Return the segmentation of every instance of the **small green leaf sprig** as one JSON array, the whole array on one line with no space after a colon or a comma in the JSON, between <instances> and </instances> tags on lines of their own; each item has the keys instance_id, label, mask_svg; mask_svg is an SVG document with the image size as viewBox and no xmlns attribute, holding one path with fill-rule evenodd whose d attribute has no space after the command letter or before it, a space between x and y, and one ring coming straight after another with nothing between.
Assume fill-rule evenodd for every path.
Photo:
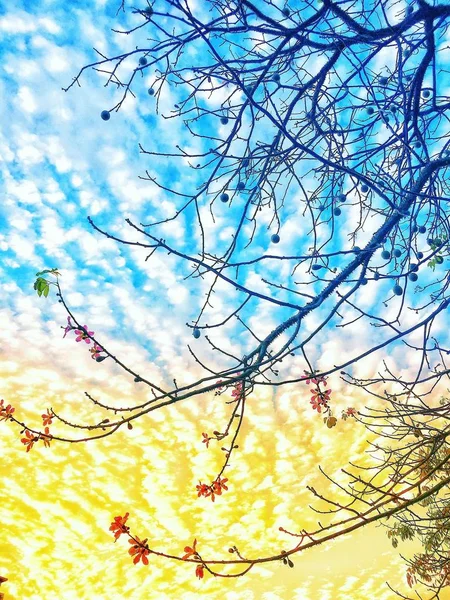
<instances>
[{"instance_id":1,"label":"small green leaf sprig","mask_svg":"<svg viewBox=\"0 0 450 600\"><path fill-rule=\"evenodd\" d=\"M57 285L55 281L48 280L41 276L47 274L53 275L57 277L61 275L56 267L51 269L45 269L35 274L37 278L33 286L37 293L40 298L42 296L47 297L50 290L50 285Z\"/></svg>"}]
</instances>

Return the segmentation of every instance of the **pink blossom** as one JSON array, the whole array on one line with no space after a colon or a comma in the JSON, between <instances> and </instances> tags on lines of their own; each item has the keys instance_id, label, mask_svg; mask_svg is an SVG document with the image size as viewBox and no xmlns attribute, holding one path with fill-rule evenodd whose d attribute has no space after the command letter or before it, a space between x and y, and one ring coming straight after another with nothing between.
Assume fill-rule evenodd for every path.
<instances>
[{"instance_id":1,"label":"pink blossom","mask_svg":"<svg viewBox=\"0 0 450 600\"><path fill-rule=\"evenodd\" d=\"M63 338L65 338L68 332L69 332L74 329L74 327L71 322L70 317L70 315L67 319L68 324L64 329L64 333Z\"/></svg>"},{"instance_id":2,"label":"pink blossom","mask_svg":"<svg viewBox=\"0 0 450 600\"><path fill-rule=\"evenodd\" d=\"M100 354L103 350L103 348L98 345L99 344L94 343L93 347L89 350L91 353L93 359L97 359L100 355Z\"/></svg>"},{"instance_id":3,"label":"pink blossom","mask_svg":"<svg viewBox=\"0 0 450 600\"><path fill-rule=\"evenodd\" d=\"M76 329L75 332L76 336L77 334L76 342L81 342L83 339L87 344L91 344L91 339L87 336L93 336L95 332L87 330L87 325L83 325L83 330Z\"/></svg>"}]
</instances>

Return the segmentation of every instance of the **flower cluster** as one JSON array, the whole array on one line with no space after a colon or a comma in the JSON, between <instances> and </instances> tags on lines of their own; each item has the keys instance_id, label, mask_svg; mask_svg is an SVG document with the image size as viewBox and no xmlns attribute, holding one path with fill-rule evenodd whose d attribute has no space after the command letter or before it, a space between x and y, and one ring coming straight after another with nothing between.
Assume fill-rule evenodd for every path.
<instances>
[{"instance_id":1,"label":"flower cluster","mask_svg":"<svg viewBox=\"0 0 450 600\"><path fill-rule=\"evenodd\" d=\"M244 382L240 381L235 383L234 388L231 395L235 400L236 401L240 400L242 397L244 389L243 387L243 383Z\"/></svg>"},{"instance_id":2,"label":"flower cluster","mask_svg":"<svg viewBox=\"0 0 450 600\"><path fill-rule=\"evenodd\" d=\"M116 516L108 529L114 533L115 542L123 534L128 535L128 542L131 546L128 551L129 555L133 557L133 564L141 562L145 565L149 564L148 556L153 552L149 547L147 538L142 540L138 536L130 534L130 528L126 523L130 514L127 511L124 516ZM192 560L200 563L196 566L195 574L201 580L204 576L204 570L205 566L196 548L197 541L195 538L192 546L186 546L181 560ZM163 556L170 557L162 552Z\"/></svg>"},{"instance_id":3,"label":"flower cluster","mask_svg":"<svg viewBox=\"0 0 450 600\"><path fill-rule=\"evenodd\" d=\"M238 381L233 384L233 389L231 394L233 399L230 403L236 402L242 398L244 389L243 381ZM216 384L220 384L216 389L215 395L221 395L227 388L231 386L231 384L227 385L223 380L217 380ZM235 375L240 376L240 372Z\"/></svg>"},{"instance_id":4,"label":"flower cluster","mask_svg":"<svg viewBox=\"0 0 450 600\"><path fill-rule=\"evenodd\" d=\"M39 436L32 433L28 430L25 430L25 434L23 438L21 438L21 443L23 443L26 447L26 452L29 452L32 448L35 442L39 441Z\"/></svg>"},{"instance_id":5,"label":"flower cluster","mask_svg":"<svg viewBox=\"0 0 450 600\"><path fill-rule=\"evenodd\" d=\"M43 425L44 427L52 424L53 414L48 407L46 413L42 414L41 416L43 420Z\"/></svg>"},{"instance_id":6,"label":"flower cluster","mask_svg":"<svg viewBox=\"0 0 450 600\"><path fill-rule=\"evenodd\" d=\"M4 399L0 399L0 421L7 420L11 418L13 413L14 413L15 409L11 404L5 405L4 403Z\"/></svg>"},{"instance_id":7,"label":"flower cluster","mask_svg":"<svg viewBox=\"0 0 450 600\"><path fill-rule=\"evenodd\" d=\"M147 543L147 538L143 540L136 536L131 536L129 532L130 528L126 524L129 514L127 511L124 516L116 516L108 529L114 533L115 542L123 533L129 536L128 542L132 545L127 552L133 557L133 563L136 564L141 561L145 565L149 564L148 558L147 558L151 551Z\"/></svg>"},{"instance_id":8,"label":"flower cluster","mask_svg":"<svg viewBox=\"0 0 450 600\"><path fill-rule=\"evenodd\" d=\"M321 413L322 409L327 410L329 409L329 404L331 392L331 388L322 392L318 387L310 390L313 394L310 401L313 409L320 413Z\"/></svg>"},{"instance_id":9,"label":"flower cluster","mask_svg":"<svg viewBox=\"0 0 450 600\"><path fill-rule=\"evenodd\" d=\"M147 539L141 541L137 536L129 539L128 542L132 545L129 551L129 555L134 556L133 563L136 564L141 560L144 565L148 565L149 563L147 556L150 554L150 550L147 544Z\"/></svg>"},{"instance_id":10,"label":"flower cluster","mask_svg":"<svg viewBox=\"0 0 450 600\"><path fill-rule=\"evenodd\" d=\"M189 560L191 559L196 560L200 560L200 557L196 550L197 539L194 539L193 547L187 546L183 549L185 553L181 560ZM202 564L197 565L195 573L197 578L202 579L204 576L204 565Z\"/></svg>"},{"instance_id":11,"label":"flower cluster","mask_svg":"<svg viewBox=\"0 0 450 600\"><path fill-rule=\"evenodd\" d=\"M109 530L114 532L115 541L124 533L128 533L130 528L127 526L125 524L129 516L128 512L122 517L120 516L114 517L114 521L111 524Z\"/></svg>"},{"instance_id":12,"label":"flower cluster","mask_svg":"<svg viewBox=\"0 0 450 600\"><path fill-rule=\"evenodd\" d=\"M357 418L356 417L357 412L355 408L351 407L348 407L348 408L342 411L342 419L344 420L346 420L351 417Z\"/></svg>"},{"instance_id":13,"label":"flower cluster","mask_svg":"<svg viewBox=\"0 0 450 600\"><path fill-rule=\"evenodd\" d=\"M211 485L205 484L199 481L199 485L196 486L197 492L198 497L210 497L213 502L215 501L215 495L222 495L222 490L229 490L225 483L229 480L226 478L222 479L219 475L217 478Z\"/></svg>"},{"instance_id":14,"label":"flower cluster","mask_svg":"<svg viewBox=\"0 0 450 600\"><path fill-rule=\"evenodd\" d=\"M28 430L25 430L23 439L21 437L21 441L26 447L26 452L29 452L31 450L35 443L42 439L45 447L49 447L52 436L49 432L49 428L45 426L44 433L36 434Z\"/></svg>"},{"instance_id":15,"label":"flower cluster","mask_svg":"<svg viewBox=\"0 0 450 600\"><path fill-rule=\"evenodd\" d=\"M34 433L26 429L21 432L25 436L21 438L21 442L26 446L26 452L30 451L36 442L42 439L45 447L49 447L52 437L48 427L52 422L53 414L48 408L46 413L42 414L44 430L44 433ZM4 399L0 399L0 421L11 419L15 409L11 404L5 405Z\"/></svg>"},{"instance_id":16,"label":"flower cluster","mask_svg":"<svg viewBox=\"0 0 450 600\"><path fill-rule=\"evenodd\" d=\"M83 341L87 344L91 344L91 339L94 335L95 332L88 329L87 325L85 325L81 328L77 328L71 321L70 315L67 319L67 325L64 329L63 339L69 332L74 331L76 336L75 341L78 343ZM98 362L100 362L106 358L106 356L101 356L101 353L104 352L103 348L93 341L93 346L89 349L92 358Z\"/></svg>"},{"instance_id":17,"label":"flower cluster","mask_svg":"<svg viewBox=\"0 0 450 600\"><path fill-rule=\"evenodd\" d=\"M304 371L305 377L304 381L308 385L312 384L316 387L310 389L313 395L311 397L310 403L313 409L324 415L324 422L330 429L337 425L337 418L332 415L330 404L332 389L322 389L320 385L327 386L327 378L322 375L317 375L317 371L310 372L308 371ZM349 407L342 411L341 417L344 421L352 417L356 418L357 412L353 407Z\"/></svg>"},{"instance_id":18,"label":"flower cluster","mask_svg":"<svg viewBox=\"0 0 450 600\"><path fill-rule=\"evenodd\" d=\"M35 443L42 439L45 447L50 447L52 436L50 433L49 425L52 425L52 420L54 415L49 408L41 416L43 420L44 432L38 433L34 433L28 430L24 430L24 437L20 440L26 447L26 452L29 452L33 447Z\"/></svg>"},{"instance_id":19,"label":"flower cluster","mask_svg":"<svg viewBox=\"0 0 450 600\"><path fill-rule=\"evenodd\" d=\"M114 533L115 542L123 534L128 535L128 542L131 546L128 551L129 555L133 557L133 563L136 564L140 562L145 565L149 564L148 556L153 552L149 547L147 538L142 540L138 536L130 534L130 528L126 523L130 514L127 511L124 516L116 516L108 529ZM190 560L200 563L196 565L195 575L201 580L204 576L204 570L205 566L196 548L197 540L194 539L193 545L184 547L184 554L182 560ZM163 553L162 556L168 556Z\"/></svg>"},{"instance_id":20,"label":"flower cluster","mask_svg":"<svg viewBox=\"0 0 450 600\"><path fill-rule=\"evenodd\" d=\"M329 404L331 393L331 389L322 390L320 386L322 384L326 386L328 380L323 376L316 376L314 372L312 373L304 370L306 377L305 383L308 385L312 383L315 387L310 390L313 394L310 402L313 409L320 413L324 410L324 412L330 412Z\"/></svg>"}]
</instances>

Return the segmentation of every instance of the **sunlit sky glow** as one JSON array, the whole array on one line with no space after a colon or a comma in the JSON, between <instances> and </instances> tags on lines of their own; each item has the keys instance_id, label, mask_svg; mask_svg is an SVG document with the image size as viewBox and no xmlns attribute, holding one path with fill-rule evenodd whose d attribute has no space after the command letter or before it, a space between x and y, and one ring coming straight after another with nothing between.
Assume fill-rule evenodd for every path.
<instances>
[{"instance_id":1,"label":"sunlit sky glow","mask_svg":"<svg viewBox=\"0 0 450 600\"><path fill-rule=\"evenodd\" d=\"M82 66L96 60L92 47L109 56L132 50L145 36L133 38L111 34L118 3L102 1L67 3L44 0L33 3L17 1L0 6L1 108L0 162L3 197L0 209L0 362L1 396L15 407L17 416L39 429L43 412L50 407L69 420L86 423L103 414L88 402L83 392L122 408L151 395L110 361L93 362L86 346L74 342L74 335L62 338L67 316L52 291L47 299L37 297L32 287L37 270L58 267L66 302L76 314L116 356L153 381L191 382L201 372L186 348L193 343L191 325L203 303L209 280L184 280L189 269L175 257L157 254L145 262L146 252L118 244L92 231L86 216L115 235L134 239L123 219L146 222L171 216L176 208L173 199L139 176L165 176L179 192L198 185L200 177L185 165L145 156L137 146L170 151L175 143L201 148L178 119L163 120L147 90L153 83L152 73L139 76L135 94L105 123L99 114L117 101L114 87L103 87L104 77L87 71L80 87L62 92ZM313 498L305 486L312 486L324 493L332 489L317 467L340 479L340 467L364 458L366 430L350 420L329 431L309 406L309 385L258 389L247 408L247 418L239 439L239 450L227 472L230 490L215 502L196 496L195 484L212 479L220 468L223 453L213 445L206 451L200 435L223 426L231 408L211 393L147 415L130 430L87 444L52 443L51 449L38 445L26 454L18 427L1 423L0 452L2 456L0 554L0 574L9 579L1 588L6 600L116 600L220 598L224 600L357 600L394 598L386 583L405 591L405 565L381 528L373 526L293 558L294 570L277 563L255 568L243 578L195 578L195 566L152 558L149 566L133 565L125 538L114 544L108 528L114 516L130 512L129 525L141 539L147 537L152 548L179 555L196 537L203 556L227 560L229 547L236 544L244 556L272 555L291 546L291 540L277 529L281 526L292 531L315 526L318 517L307 508ZM335 336L322 333L311 356L322 367L349 358L374 340L356 326L348 328L345 349ZM181 251L194 251L199 241L192 214L160 227L160 234ZM226 246L232 233L229 226L234 209L215 203L215 224L204 206L207 239ZM338 376L330 380L337 412L351 405L361 410L366 400L358 389L346 387ZM250 321L263 337L273 328L283 311L270 312L254 302ZM225 350L246 349L250 343L233 322L214 338ZM236 300L234 292L220 285L208 318L219 323ZM294 213L281 230L282 243L270 253L284 255L295 234ZM265 216L251 255L268 252L270 233ZM246 284L261 292L267 291L256 269L243 275ZM177 90L163 91L160 113L177 102ZM297 375L305 366L297 356L285 369ZM367 359L365 369L377 369L383 357L377 354ZM317 325L320 314L304 323L308 333ZM195 343L211 363L203 337ZM413 357L400 367L407 374L417 359ZM136 22L137 16L121 16L122 25ZM376 299L376 293L365 291L367 306ZM392 360L401 363L401 348L394 349ZM275 274L281 265L273 260L267 271ZM404 544L399 549L407 555L414 546ZM220 105L220 95L209 100Z\"/></svg>"}]
</instances>

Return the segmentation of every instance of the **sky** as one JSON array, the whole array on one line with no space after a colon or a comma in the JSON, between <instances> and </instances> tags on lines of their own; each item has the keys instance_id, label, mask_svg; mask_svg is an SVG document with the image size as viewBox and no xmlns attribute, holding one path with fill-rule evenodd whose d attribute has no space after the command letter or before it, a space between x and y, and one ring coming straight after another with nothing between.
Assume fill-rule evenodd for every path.
<instances>
[{"instance_id":1,"label":"sky","mask_svg":"<svg viewBox=\"0 0 450 600\"><path fill-rule=\"evenodd\" d=\"M63 338L67 315L51 289L48 298L38 297L32 287L38 270L58 267L65 300L75 314L111 352L150 380L166 382L176 374L179 382L192 382L200 370L186 347L193 344L191 327L202 304L207 283L183 279L188 271L174 256L155 256L146 263L144 250L125 247L91 230L87 217L117 236L130 235L124 219L139 221L166 218L175 210L173 200L141 176L163 174L181 192L199 183L185 165L141 154L138 145L161 151L176 143L195 144L179 121L163 119L160 112L177 101L177 90L165 90L158 113L155 99L146 92L155 82L152 73L142 75L131 98L105 122L99 116L117 101L114 87L105 87L102 75L87 71L80 86L64 91L82 66L95 60L94 48L108 55L134 50L136 40L112 34L117 6L107 1L64 3L43 0L0 4L1 68L0 164L3 201L0 210L0 395L22 421L41 427L41 416L49 407L69 421L87 423L102 412L85 397L85 392L119 408L147 399L150 393L110 361L95 363L83 343L76 344L73 332ZM1 586L6 600L43 599L129 599L218 598L225 600L339 600L390 599L394 596L385 583L406 591L405 565L380 526L372 526L293 558L294 568L270 563L238 578L195 578L195 566L152 557L148 566L133 564L123 537L115 543L108 527L115 516L130 513L128 524L141 539L147 537L153 549L180 555L195 538L204 556L229 558L228 548L235 544L245 556L272 554L289 547L289 537L279 531L280 526L292 531L314 526L317 518L307 506L313 501L307 485L325 492L331 488L317 467L339 479L341 466L364 457L368 432L351 419L329 431L311 410L309 386L258 389L247 408L247 418L239 439L239 448L227 473L230 489L214 502L196 495L197 482L211 480L221 466L221 449L202 445L202 434L223 426L230 409L221 396L205 395L150 413L132 427L105 439L75 445L53 441L49 449L40 443L26 453L18 426L1 422L0 451L2 456L0 554L0 574L9 580ZM162 226L160 234L182 251L195 249L198 234L189 216ZM204 210L207 240L214 239L218 248L229 240L232 215L216 205L214 225ZM337 377L331 381L337 412L351 405L360 410L366 401L360 391L345 386ZM324 363L349 353L332 337L321 339L315 355ZM220 320L235 300L231 292L223 290L207 317ZM228 349L246 348L246 340L231 326L216 338ZM252 322L262 334L272 329L275 316L255 309ZM368 339L356 327L348 332L349 347L363 350ZM282 231L281 252L291 243L295 228L291 220ZM261 235L252 251L257 254L269 244ZM202 335L195 348L209 358ZM303 364L296 358L290 368L299 372ZM399 549L407 555L415 546L405 544ZM381 357L372 357L368 364L375 369ZM256 290L265 286L255 279ZM247 282L257 275L246 273Z\"/></svg>"}]
</instances>

